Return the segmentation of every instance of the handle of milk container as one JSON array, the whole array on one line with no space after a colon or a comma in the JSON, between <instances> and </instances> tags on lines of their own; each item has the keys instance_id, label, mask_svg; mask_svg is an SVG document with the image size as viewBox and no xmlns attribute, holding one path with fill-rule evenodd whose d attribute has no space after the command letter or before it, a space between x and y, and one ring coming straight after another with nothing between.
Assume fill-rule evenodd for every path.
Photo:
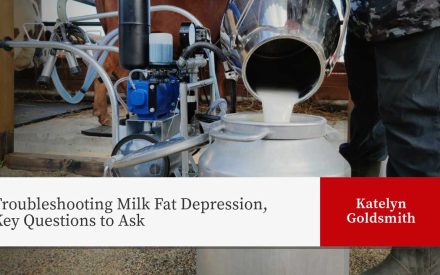
<instances>
[{"instance_id":1,"label":"handle of milk container","mask_svg":"<svg viewBox=\"0 0 440 275\"><path fill-rule=\"evenodd\" d=\"M255 133L251 134L247 134L225 133L224 131L225 127L224 125L220 125L220 126L215 127L210 130L209 134L212 138L230 141L245 142L250 142L264 139L270 132L268 129L264 129L264 128Z\"/></svg>"},{"instance_id":2,"label":"handle of milk container","mask_svg":"<svg viewBox=\"0 0 440 275\"><path fill-rule=\"evenodd\" d=\"M346 7L345 14L340 36L336 50L334 54L330 59L328 63L327 70L327 75L329 75L333 70L333 69L340 57L343 43L344 43L345 37L345 33L347 32L349 19L351 10L350 4L350 0L345 0L346 2Z\"/></svg>"}]
</instances>

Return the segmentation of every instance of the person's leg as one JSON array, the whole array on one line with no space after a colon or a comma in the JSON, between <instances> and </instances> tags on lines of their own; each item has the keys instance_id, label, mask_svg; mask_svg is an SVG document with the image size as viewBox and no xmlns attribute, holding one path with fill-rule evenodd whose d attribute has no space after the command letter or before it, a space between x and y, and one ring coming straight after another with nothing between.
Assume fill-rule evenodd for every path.
<instances>
[{"instance_id":1,"label":"person's leg","mask_svg":"<svg viewBox=\"0 0 440 275\"><path fill-rule=\"evenodd\" d=\"M397 40L376 44L376 54L378 78L378 89L380 114L386 129L387 142L389 157L387 172L387 176L440 176L440 32L440 28L413 35Z\"/></svg>"},{"instance_id":2,"label":"person's leg","mask_svg":"<svg viewBox=\"0 0 440 275\"><path fill-rule=\"evenodd\" d=\"M354 106L350 119L350 143L342 144L340 148L340 153L345 157L352 167L352 176L378 176L380 169L380 162L386 158L386 150L384 128L379 118L377 95L377 88L376 67L374 49L373 45L356 37L355 35L349 33L347 36L347 42L345 52L345 63L348 80L348 84L351 96Z\"/></svg>"},{"instance_id":3,"label":"person's leg","mask_svg":"<svg viewBox=\"0 0 440 275\"><path fill-rule=\"evenodd\" d=\"M440 32L440 28L434 30L402 39L378 44L376 51L378 74L378 90L380 111L386 130L389 159L387 170L388 176L440 176L440 170ZM378 266L364 273L364 275L406 274L440 274L440 248L393 248L387 259Z\"/></svg>"}]
</instances>

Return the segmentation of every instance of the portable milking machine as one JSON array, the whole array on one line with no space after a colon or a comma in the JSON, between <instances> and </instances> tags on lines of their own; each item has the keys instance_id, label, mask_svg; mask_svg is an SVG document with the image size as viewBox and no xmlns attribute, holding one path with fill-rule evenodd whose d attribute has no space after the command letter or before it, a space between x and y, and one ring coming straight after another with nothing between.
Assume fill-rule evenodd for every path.
<instances>
[{"instance_id":1,"label":"portable milking machine","mask_svg":"<svg viewBox=\"0 0 440 275\"><path fill-rule=\"evenodd\" d=\"M119 0L119 11L106 13L96 16L84 16L76 18L68 18L64 13L66 0L58 0L63 4L59 13L63 21L77 21L119 15L119 29L109 33L100 44L110 47L119 39L120 65L130 71L127 77L117 80L110 92L110 97L114 96L129 115L121 121L119 117L119 104L112 102L112 119L114 148L111 159L106 166L105 176L131 176L138 177L161 176L197 176L198 168L191 155L207 142L208 136L199 125L199 120L215 121L226 113L226 100L220 99L215 71L214 54L223 61L228 76L234 77L234 73L229 67L223 52L211 43L209 31L191 14L177 7L169 6L150 6L150 0ZM182 24L180 31L180 59L173 61L173 36L167 33L150 33L150 12L171 11L187 17L191 22ZM208 114L201 114L199 110L199 89L206 86L211 87L209 110ZM161 153L161 157L155 157L149 160L143 160L144 151L153 148ZM126 102L121 98L116 90L123 81L127 81ZM209 70L209 78L199 80L199 71L206 66ZM101 56L94 54L101 65L107 56L105 52ZM89 77L94 80L94 71L87 74L85 85L90 84ZM124 165L113 164L113 160L124 160ZM221 109L217 115L209 115L216 114L216 109ZM88 86L83 86L82 90L87 90ZM150 157L155 154L146 154Z\"/></svg>"},{"instance_id":2,"label":"portable milking machine","mask_svg":"<svg viewBox=\"0 0 440 275\"><path fill-rule=\"evenodd\" d=\"M215 71L214 54L224 62L228 77L235 77L235 73L229 69L226 58L221 50L211 43L210 31L204 27L200 21L187 11L174 6L162 5L150 7L150 1L146 0L119 1L119 11L74 17L68 17L66 9L68 0L57 0L58 17L49 42L33 41L5 41L4 46L9 49L15 47L27 47L44 48L48 50L47 59L37 83L42 86L47 86L52 82L62 98L72 104L80 103L95 79L99 77L106 87L111 101L112 117L113 160L122 159L128 161L134 156L143 155L138 149L147 149L156 143L155 149L159 148L166 153L149 161L135 159L135 164L129 162L121 166L107 166L106 175L113 176L135 176L140 177L173 175L178 176L197 175L198 169L191 155L200 147L207 143L208 136L199 125L199 121L215 121L226 113L226 101L220 98ZM167 33L150 33L150 12L170 11L177 13L192 21L183 23L180 30L180 40L181 56L177 61L173 61L173 36ZM55 65L60 54L64 55L73 76L81 72L76 58L81 57L89 66L83 86L77 91L72 93L66 90L61 82ZM120 27L110 32L97 44L79 27L72 23L93 19L110 17L119 15ZM120 65L130 72L128 76L117 80L114 85L101 67L110 51L120 52ZM202 114L199 110L199 88L210 87L209 112ZM126 100L122 99L117 90L122 82L127 82ZM209 75L207 79L199 80L199 71L208 66ZM120 120L120 105L124 108L128 114L124 119ZM167 149L171 144L177 147L176 153ZM113 46L119 39L119 48Z\"/></svg>"}]
</instances>

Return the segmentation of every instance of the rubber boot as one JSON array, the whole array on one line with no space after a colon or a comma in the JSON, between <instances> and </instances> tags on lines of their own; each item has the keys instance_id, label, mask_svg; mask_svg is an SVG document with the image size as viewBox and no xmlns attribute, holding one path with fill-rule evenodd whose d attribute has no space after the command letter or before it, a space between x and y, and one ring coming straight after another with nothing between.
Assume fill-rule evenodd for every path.
<instances>
[{"instance_id":1,"label":"rubber boot","mask_svg":"<svg viewBox=\"0 0 440 275\"><path fill-rule=\"evenodd\" d=\"M382 161L359 161L361 162L350 163L351 167L352 175L352 177L378 177L380 176L381 166Z\"/></svg>"},{"instance_id":2,"label":"rubber boot","mask_svg":"<svg viewBox=\"0 0 440 275\"><path fill-rule=\"evenodd\" d=\"M377 266L363 273L363 275L440 275L440 248L393 248L389 256L381 263Z\"/></svg>"}]
</instances>

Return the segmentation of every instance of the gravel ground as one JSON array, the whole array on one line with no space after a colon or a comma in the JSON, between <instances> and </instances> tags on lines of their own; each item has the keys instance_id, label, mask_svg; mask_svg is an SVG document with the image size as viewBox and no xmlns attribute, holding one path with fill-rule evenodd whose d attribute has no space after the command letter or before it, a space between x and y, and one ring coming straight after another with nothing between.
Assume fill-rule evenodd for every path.
<instances>
[{"instance_id":1,"label":"gravel ground","mask_svg":"<svg viewBox=\"0 0 440 275\"><path fill-rule=\"evenodd\" d=\"M375 266L381 262L387 257L390 252L390 249L375 249L361 248L351 249L350 258L350 275L355 275L360 274L365 271Z\"/></svg>"},{"instance_id":2,"label":"gravel ground","mask_svg":"<svg viewBox=\"0 0 440 275\"><path fill-rule=\"evenodd\" d=\"M56 248L50 249L19 249L0 249L0 274L173 274L184 275L195 274L196 270L196 253L195 249L150 249L146 248L108 249L60 249ZM389 253L389 249L352 249L350 256L350 275L357 275L381 262Z\"/></svg>"},{"instance_id":3,"label":"gravel ground","mask_svg":"<svg viewBox=\"0 0 440 275\"><path fill-rule=\"evenodd\" d=\"M147 249L140 248L136 249L0 249L0 274L176 274L180 275L195 274L195 259L196 253L194 249Z\"/></svg>"}]
</instances>

